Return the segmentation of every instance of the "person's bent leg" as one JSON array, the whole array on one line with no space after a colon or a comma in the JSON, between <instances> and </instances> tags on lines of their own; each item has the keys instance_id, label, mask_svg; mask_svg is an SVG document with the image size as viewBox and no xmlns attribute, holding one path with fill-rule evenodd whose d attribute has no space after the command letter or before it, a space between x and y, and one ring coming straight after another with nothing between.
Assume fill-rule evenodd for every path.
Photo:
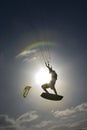
<instances>
[{"instance_id":1,"label":"person's bent leg","mask_svg":"<svg viewBox=\"0 0 87 130\"><path fill-rule=\"evenodd\" d=\"M43 90L47 93L50 93L47 91L48 85L49 84L44 84L41 86Z\"/></svg>"},{"instance_id":2,"label":"person's bent leg","mask_svg":"<svg viewBox=\"0 0 87 130\"><path fill-rule=\"evenodd\" d=\"M55 86L53 89L56 95L57 95L57 90L56 92Z\"/></svg>"}]
</instances>

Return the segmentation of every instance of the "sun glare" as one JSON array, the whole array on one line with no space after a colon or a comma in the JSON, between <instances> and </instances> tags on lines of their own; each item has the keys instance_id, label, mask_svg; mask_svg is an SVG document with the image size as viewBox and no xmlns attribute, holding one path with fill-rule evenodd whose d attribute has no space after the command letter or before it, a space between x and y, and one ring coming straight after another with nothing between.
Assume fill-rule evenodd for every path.
<instances>
[{"instance_id":1,"label":"sun glare","mask_svg":"<svg viewBox=\"0 0 87 130\"><path fill-rule=\"evenodd\" d=\"M48 69L44 68L42 68L36 73L35 77L36 83L39 85L41 85L45 83L49 83L49 82L51 78L50 74L49 73Z\"/></svg>"}]
</instances>

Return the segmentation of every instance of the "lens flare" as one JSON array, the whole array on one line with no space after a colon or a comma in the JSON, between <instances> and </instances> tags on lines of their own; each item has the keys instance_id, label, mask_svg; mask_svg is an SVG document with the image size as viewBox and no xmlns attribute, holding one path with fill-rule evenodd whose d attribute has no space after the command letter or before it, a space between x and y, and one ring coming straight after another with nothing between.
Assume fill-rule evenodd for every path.
<instances>
[{"instance_id":1,"label":"lens flare","mask_svg":"<svg viewBox=\"0 0 87 130\"><path fill-rule=\"evenodd\" d=\"M44 68L42 68L36 73L35 77L36 83L39 85L41 85L45 83L49 83L51 79L51 75L49 74L48 69Z\"/></svg>"}]
</instances>

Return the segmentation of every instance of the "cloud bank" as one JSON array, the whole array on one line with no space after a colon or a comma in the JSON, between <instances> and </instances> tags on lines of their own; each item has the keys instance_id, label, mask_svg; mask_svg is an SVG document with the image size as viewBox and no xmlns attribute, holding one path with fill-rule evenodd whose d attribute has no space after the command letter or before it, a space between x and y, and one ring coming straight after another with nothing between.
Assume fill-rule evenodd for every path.
<instances>
[{"instance_id":1,"label":"cloud bank","mask_svg":"<svg viewBox=\"0 0 87 130\"><path fill-rule=\"evenodd\" d=\"M69 108L62 111L58 111L58 110L54 112L49 112L48 115L49 116L46 116L36 111L30 111L26 113L25 113L17 118L18 119L13 119L9 117L6 115L0 115L0 130L11 130L9 129L14 130L45 130L43 129L50 130L87 130L87 103L82 103L84 104L81 104L77 106L73 107L69 109ZM47 113L45 114L47 115Z\"/></svg>"}]
</instances>

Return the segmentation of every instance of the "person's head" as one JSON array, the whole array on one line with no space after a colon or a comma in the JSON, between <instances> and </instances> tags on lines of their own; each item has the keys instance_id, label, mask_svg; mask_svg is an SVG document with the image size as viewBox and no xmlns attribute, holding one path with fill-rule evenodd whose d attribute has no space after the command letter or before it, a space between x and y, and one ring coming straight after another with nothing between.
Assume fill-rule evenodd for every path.
<instances>
[{"instance_id":1,"label":"person's head","mask_svg":"<svg viewBox=\"0 0 87 130\"><path fill-rule=\"evenodd\" d=\"M49 73L51 73L53 71L51 66L49 69Z\"/></svg>"}]
</instances>

